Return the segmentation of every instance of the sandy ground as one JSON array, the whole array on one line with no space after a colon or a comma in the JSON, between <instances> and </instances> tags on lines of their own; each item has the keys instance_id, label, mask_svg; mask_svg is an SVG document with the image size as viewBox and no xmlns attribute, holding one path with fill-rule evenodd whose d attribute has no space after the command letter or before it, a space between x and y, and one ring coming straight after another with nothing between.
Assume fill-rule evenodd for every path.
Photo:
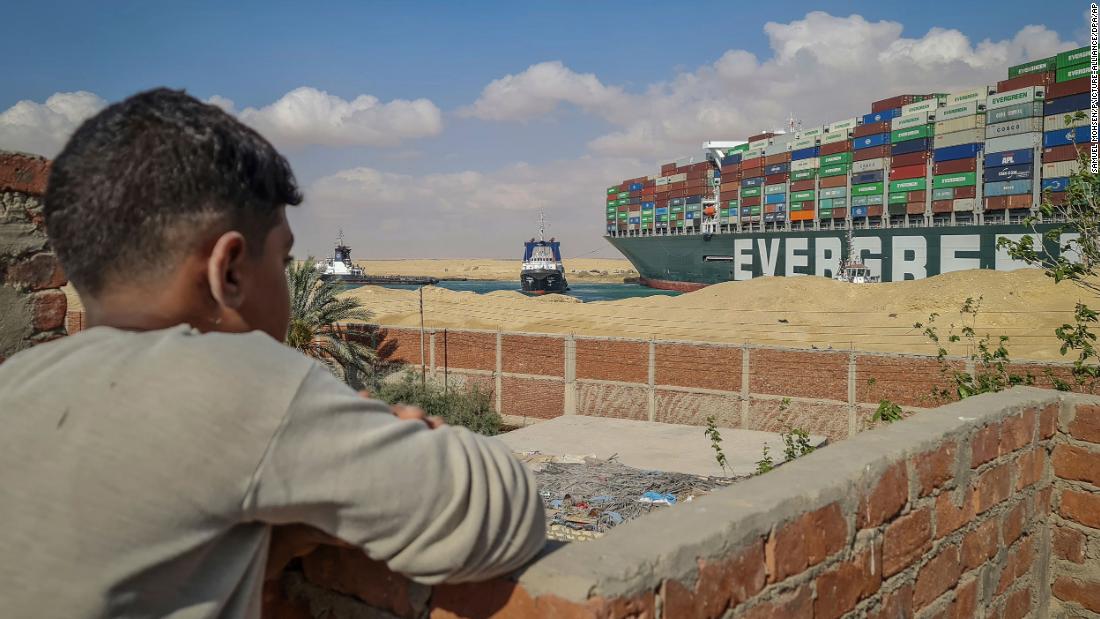
<instances>
[{"instance_id":1,"label":"sandy ground","mask_svg":"<svg viewBox=\"0 0 1100 619\"><path fill-rule=\"evenodd\" d=\"M975 271L958 272L918 281L863 285L851 285L817 277L765 278L720 284L676 297L659 296L587 303L559 295L531 298L516 292L503 291L480 295L431 287L424 292L425 322L429 328L461 328L609 336L782 345L801 348L844 349L935 354L935 348L914 324L935 312L945 341L950 324L961 324L960 308L967 297L983 298L975 326L978 334L1009 335L1008 348L1013 359L1062 360L1053 329L1070 320L1076 300L1099 305L1088 293L1068 283L1056 284L1037 270L1024 270L1015 272ZM357 297L373 313L372 322L397 326L418 326L417 292L366 287L346 293ZM962 344L948 347L951 354L966 354Z\"/></svg>"},{"instance_id":2,"label":"sandy ground","mask_svg":"<svg viewBox=\"0 0 1100 619\"><path fill-rule=\"evenodd\" d=\"M422 275L440 278L451 277L465 278L473 280L495 280L518 281L521 267L521 260L479 259L449 259L425 260L384 260L356 261L368 274L387 275ZM637 273L627 260L577 258L563 261L568 279L578 281L622 283L624 277L638 277Z\"/></svg>"}]
</instances>

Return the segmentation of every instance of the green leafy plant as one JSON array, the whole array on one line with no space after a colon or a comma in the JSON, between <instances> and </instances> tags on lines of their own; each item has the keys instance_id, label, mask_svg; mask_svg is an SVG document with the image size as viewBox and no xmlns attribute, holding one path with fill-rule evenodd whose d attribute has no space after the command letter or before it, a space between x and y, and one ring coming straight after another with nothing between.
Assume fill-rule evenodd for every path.
<instances>
[{"instance_id":1,"label":"green leafy plant","mask_svg":"<svg viewBox=\"0 0 1100 619\"><path fill-rule=\"evenodd\" d=\"M811 445L809 438L809 434L805 429L799 428L794 428L781 435L785 446L784 453L786 461L790 461L814 451L815 448Z\"/></svg>"},{"instance_id":2,"label":"green leafy plant","mask_svg":"<svg viewBox=\"0 0 1100 619\"><path fill-rule=\"evenodd\" d=\"M441 417L448 425L465 427L475 432L487 435L494 435L500 432L503 418L493 409L491 394L476 385L468 385L463 388L447 388L433 381L422 382L417 372L407 371L397 380L385 381L374 395L389 404L401 404L418 406L429 415Z\"/></svg>"},{"instance_id":3,"label":"green leafy plant","mask_svg":"<svg viewBox=\"0 0 1100 619\"><path fill-rule=\"evenodd\" d=\"M311 258L303 262L293 263L287 268L286 277L291 299L291 313L286 342L290 346L328 366L335 374L354 387L359 388L368 385L374 374L373 365L376 360L375 350L359 341L366 335L353 324L366 322L372 315L353 297L338 297L342 289L339 283L322 279Z\"/></svg>"},{"instance_id":4,"label":"green leafy plant","mask_svg":"<svg viewBox=\"0 0 1100 619\"><path fill-rule=\"evenodd\" d=\"M715 454L716 461L724 472L727 468L727 459L721 447L722 438L718 429L715 415L711 415L706 418L706 428L704 434L710 440L711 446Z\"/></svg>"},{"instance_id":5,"label":"green leafy plant","mask_svg":"<svg viewBox=\"0 0 1100 619\"><path fill-rule=\"evenodd\" d=\"M900 406L886 399L881 399L876 411L872 416L872 421L891 423L902 419L902 410Z\"/></svg>"},{"instance_id":6,"label":"green leafy plant","mask_svg":"<svg viewBox=\"0 0 1100 619\"><path fill-rule=\"evenodd\" d=\"M767 444L765 444L762 449L762 458L756 462L756 474L760 474L768 472L774 469L774 462L769 452L770 450Z\"/></svg>"}]
</instances>

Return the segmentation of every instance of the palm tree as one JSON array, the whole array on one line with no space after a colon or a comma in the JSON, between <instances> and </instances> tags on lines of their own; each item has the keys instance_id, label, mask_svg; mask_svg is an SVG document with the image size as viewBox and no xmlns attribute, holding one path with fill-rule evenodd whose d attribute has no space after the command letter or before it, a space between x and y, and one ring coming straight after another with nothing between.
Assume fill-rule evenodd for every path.
<instances>
[{"instance_id":1,"label":"palm tree","mask_svg":"<svg viewBox=\"0 0 1100 619\"><path fill-rule=\"evenodd\" d=\"M325 364L338 376L359 388L364 378L371 376L376 356L374 350L349 336L362 335L357 331L339 327L339 323L365 322L372 316L355 298L337 296L342 290L338 282L323 280L311 257L304 262L292 263L287 270L287 280L291 298L291 316L286 341L288 345Z\"/></svg>"}]
</instances>

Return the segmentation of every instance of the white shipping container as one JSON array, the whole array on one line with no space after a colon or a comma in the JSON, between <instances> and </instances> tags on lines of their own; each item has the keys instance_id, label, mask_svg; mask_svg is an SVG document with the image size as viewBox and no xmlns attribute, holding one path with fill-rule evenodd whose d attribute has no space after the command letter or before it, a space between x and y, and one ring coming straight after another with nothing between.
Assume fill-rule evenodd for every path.
<instances>
[{"instance_id":1,"label":"white shipping container","mask_svg":"<svg viewBox=\"0 0 1100 619\"><path fill-rule=\"evenodd\" d=\"M856 127L859 123L859 118L851 118L831 123L827 127L827 131L830 133L834 133L841 132L850 135L850 131Z\"/></svg>"},{"instance_id":2,"label":"white shipping container","mask_svg":"<svg viewBox=\"0 0 1100 619\"><path fill-rule=\"evenodd\" d=\"M670 177L658 177L655 181L655 185L658 186L666 185L670 182Z\"/></svg>"},{"instance_id":3,"label":"white shipping container","mask_svg":"<svg viewBox=\"0 0 1100 619\"><path fill-rule=\"evenodd\" d=\"M772 138L764 138L748 142L749 150L751 151L756 149L760 149L772 143Z\"/></svg>"},{"instance_id":4,"label":"white shipping container","mask_svg":"<svg viewBox=\"0 0 1100 619\"><path fill-rule=\"evenodd\" d=\"M821 144L829 144L846 141L850 138L848 130L839 130L841 131L827 133L821 140Z\"/></svg>"},{"instance_id":5,"label":"white shipping container","mask_svg":"<svg viewBox=\"0 0 1100 619\"><path fill-rule=\"evenodd\" d=\"M1018 104L1023 103L1027 103L1043 99L1045 92L1045 88L1041 86L1033 86L991 95L986 99L986 109L991 110Z\"/></svg>"},{"instance_id":6,"label":"white shipping container","mask_svg":"<svg viewBox=\"0 0 1100 619\"><path fill-rule=\"evenodd\" d=\"M914 127L928 124L934 120L935 116L927 111L921 111L915 113L896 117L891 120L891 130L895 130Z\"/></svg>"},{"instance_id":7,"label":"white shipping container","mask_svg":"<svg viewBox=\"0 0 1100 619\"><path fill-rule=\"evenodd\" d=\"M980 101L977 100L945 106L937 111L937 121L943 121L952 120L977 114L984 114L985 106L984 98Z\"/></svg>"},{"instance_id":8,"label":"white shipping container","mask_svg":"<svg viewBox=\"0 0 1100 619\"><path fill-rule=\"evenodd\" d=\"M953 200L953 210L956 212L969 212L975 210L977 203L977 198L963 198Z\"/></svg>"},{"instance_id":9,"label":"white shipping container","mask_svg":"<svg viewBox=\"0 0 1100 619\"><path fill-rule=\"evenodd\" d=\"M796 137L800 140L807 138L816 138L822 136L825 132L825 127L823 126L814 127L805 129L798 132Z\"/></svg>"},{"instance_id":10,"label":"white shipping container","mask_svg":"<svg viewBox=\"0 0 1100 619\"><path fill-rule=\"evenodd\" d=\"M1033 148L1042 143L1042 133L1037 132L1033 133L1024 133L1011 136L999 137L986 140L984 150L987 153L997 153L1014 150Z\"/></svg>"},{"instance_id":11,"label":"white shipping container","mask_svg":"<svg viewBox=\"0 0 1100 619\"><path fill-rule=\"evenodd\" d=\"M967 130L935 135L933 143L934 148L941 148L966 144L980 142L984 140L984 131L981 129L971 129Z\"/></svg>"},{"instance_id":12,"label":"white shipping container","mask_svg":"<svg viewBox=\"0 0 1100 619\"><path fill-rule=\"evenodd\" d=\"M1056 162L1043 164L1042 169L1042 174L1043 178L1058 178L1067 177L1080 170L1080 162L1075 160L1068 161Z\"/></svg>"},{"instance_id":13,"label":"white shipping container","mask_svg":"<svg viewBox=\"0 0 1100 619\"><path fill-rule=\"evenodd\" d=\"M790 167L790 171L797 171L819 168L819 157L810 157L802 160L792 161Z\"/></svg>"},{"instance_id":14,"label":"white shipping container","mask_svg":"<svg viewBox=\"0 0 1100 619\"><path fill-rule=\"evenodd\" d=\"M769 156L784 153L790 150L791 143L774 143L764 148L764 155Z\"/></svg>"},{"instance_id":15,"label":"white shipping container","mask_svg":"<svg viewBox=\"0 0 1100 619\"><path fill-rule=\"evenodd\" d=\"M986 126L986 116L983 114L978 114L954 118L950 120L942 120L935 123L935 134L944 134L967 130L982 129Z\"/></svg>"},{"instance_id":16,"label":"white shipping container","mask_svg":"<svg viewBox=\"0 0 1100 619\"><path fill-rule=\"evenodd\" d=\"M759 148L757 149L750 149L746 151L743 157L742 161L750 159L758 158L764 156L764 148Z\"/></svg>"},{"instance_id":17,"label":"white shipping container","mask_svg":"<svg viewBox=\"0 0 1100 619\"><path fill-rule=\"evenodd\" d=\"M776 135L771 138L771 145L788 145L796 140L796 133L782 133Z\"/></svg>"},{"instance_id":18,"label":"white shipping container","mask_svg":"<svg viewBox=\"0 0 1100 619\"><path fill-rule=\"evenodd\" d=\"M680 173L667 177L669 183L684 182L687 180L687 173Z\"/></svg>"},{"instance_id":19,"label":"white shipping container","mask_svg":"<svg viewBox=\"0 0 1100 619\"><path fill-rule=\"evenodd\" d=\"M794 142L791 147L791 150L799 150L807 148L812 148L817 144L817 140L813 136L808 138L800 139Z\"/></svg>"},{"instance_id":20,"label":"white shipping container","mask_svg":"<svg viewBox=\"0 0 1100 619\"><path fill-rule=\"evenodd\" d=\"M936 97L932 97L932 98L902 106L901 111L901 116L911 115L920 112L935 112L939 106L939 102Z\"/></svg>"},{"instance_id":21,"label":"white shipping container","mask_svg":"<svg viewBox=\"0 0 1100 619\"><path fill-rule=\"evenodd\" d=\"M957 104L975 101L984 103L985 99L990 95L996 92L994 88L990 86L981 86L969 90L956 93L949 94L946 102L946 106L953 107Z\"/></svg>"},{"instance_id":22,"label":"white shipping container","mask_svg":"<svg viewBox=\"0 0 1100 619\"><path fill-rule=\"evenodd\" d=\"M882 170L885 168L885 158L875 158L877 159L872 159L853 162L851 170L853 174Z\"/></svg>"},{"instance_id":23,"label":"white shipping container","mask_svg":"<svg viewBox=\"0 0 1100 619\"><path fill-rule=\"evenodd\" d=\"M1089 125L1090 121L1087 114L1082 118L1075 120L1071 119L1070 124L1066 126L1066 118L1070 114L1056 114L1044 117L1044 131L1054 131L1071 127L1084 126Z\"/></svg>"},{"instance_id":24,"label":"white shipping container","mask_svg":"<svg viewBox=\"0 0 1100 619\"><path fill-rule=\"evenodd\" d=\"M1015 120L987 125L985 129L985 133L986 139L1015 135L1031 132L1041 132L1043 129L1043 121L1039 118L1024 118Z\"/></svg>"}]
</instances>

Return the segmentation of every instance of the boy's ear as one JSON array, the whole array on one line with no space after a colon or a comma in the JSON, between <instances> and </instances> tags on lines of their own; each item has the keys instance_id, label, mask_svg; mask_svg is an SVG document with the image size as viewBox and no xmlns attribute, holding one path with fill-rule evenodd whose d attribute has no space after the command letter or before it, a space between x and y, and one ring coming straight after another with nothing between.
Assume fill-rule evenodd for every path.
<instances>
[{"instance_id":1,"label":"boy's ear","mask_svg":"<svg viewBox=\"0 0 1100 619\"><path fill-rule=\"evenodd\" d=\"M244 299L243 288L241 282L243 264L246 256L246 242L241 232L231 231L221 235L214 244L207 262L207 276L211 294L220 306L236 309L240 307Z\"/></svg>"}]
</instances>

